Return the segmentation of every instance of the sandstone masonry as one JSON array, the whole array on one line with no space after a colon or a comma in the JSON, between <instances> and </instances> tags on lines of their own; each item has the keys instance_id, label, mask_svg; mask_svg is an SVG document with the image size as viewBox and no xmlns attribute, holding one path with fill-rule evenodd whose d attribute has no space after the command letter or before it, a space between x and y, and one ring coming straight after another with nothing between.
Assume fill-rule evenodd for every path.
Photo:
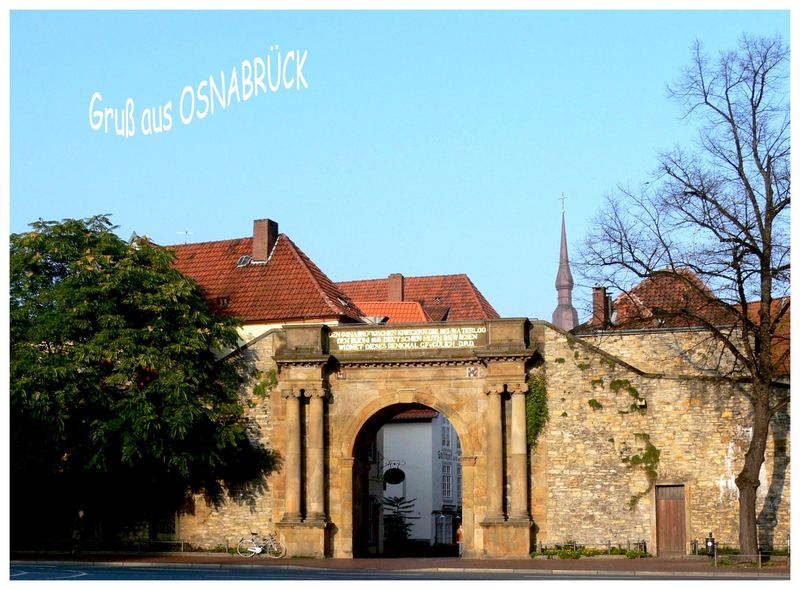
<instances>
[{"instance_id":1,"label":"sandstone masonry","mask_svg":"<svg viewBox=\"0 0 800 590\"><path fill-rule=\"evenodd\" d=\"M283 456L282 468L220 507L206 506L200 497L179 519L179 536L201 548L232 544L251 531L278 530L292 554L347 557L358 551L363 513L364 442L390 413L414 403L445 413L457 432L462 446L464 540L466 556L524 556L539 543L552 544L571 540L590 545L645 539L651 552L659 551L656 493L660 486L681 486L685 508L684 552L711 530L720 542L736 544L738 509L735 481L748 441L749 406L739 389L748 385L725 380L708 366L714 350L702 349L703 335L690 331L575 338L545 322L508 319L466 323L464 327L486 328L486 338L463 348L331 351L327 326L299 326L268 332L246 347L262 374L274 371L279 381L264 398L253 394L253 383L244 393L263 442ZM759 525L762 544L786 545L789 532L789 410L774 419L759 494ZM519 461L520 400L529 375L545 374L550 419L535 448L527 450L528 460ZM319 427L323 442L314 442Z\"/></svg>"}]
</instances>

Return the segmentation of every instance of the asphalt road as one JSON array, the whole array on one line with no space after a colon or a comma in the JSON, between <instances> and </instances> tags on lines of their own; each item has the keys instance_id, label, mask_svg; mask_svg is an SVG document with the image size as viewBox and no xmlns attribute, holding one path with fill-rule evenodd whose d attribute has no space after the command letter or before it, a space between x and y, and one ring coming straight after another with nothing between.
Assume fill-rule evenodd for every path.
<instances>
[{"instance_id":1,"label":"asphalt road","mask_svg":"<svg viewBox=\"0 0 800 590\"><path fill-rule=\"evenodd\" d=\"M519 572L479 571L417 571L355 570L257 565L203 565L197 564L189 566L169 565L101 564L38 564L12 561L10 569L10 581L90 581L157 580L168 581L185 580L233 581L254 580L321 580L401 580L410 582L416 580L543 580L547 579L572 580L655 580L659 579L680 580L715 580L720 581L720 577L698 574L676 575L665 577L654 575L611 572L584 574L578 571L556 573L540 571ZM725 575L724 580L753 580L752 576ZM766 579L790 579L788 575Z\"/></svg>"}]
</instances>

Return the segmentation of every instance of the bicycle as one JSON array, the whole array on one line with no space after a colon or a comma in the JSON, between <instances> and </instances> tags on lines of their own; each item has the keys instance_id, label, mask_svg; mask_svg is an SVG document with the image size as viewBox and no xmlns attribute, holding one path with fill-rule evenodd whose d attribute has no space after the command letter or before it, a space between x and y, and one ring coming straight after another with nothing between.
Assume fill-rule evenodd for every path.
<instances>
[{"instance_id":1,"label":"bicycle","mask_svg":"<svg viewBox=\"0 0 800 590\"><path fill-rule=\"evenodd\" d=\"M264 538L260 537L258 533L251 532L251 538L243 537L237 545L237 555L244 557L252 557L263 552L270 558L281 558L285 556L287 552L286 546L282 544L275 534L269 532Z\"/></svg>"}]
</instances>

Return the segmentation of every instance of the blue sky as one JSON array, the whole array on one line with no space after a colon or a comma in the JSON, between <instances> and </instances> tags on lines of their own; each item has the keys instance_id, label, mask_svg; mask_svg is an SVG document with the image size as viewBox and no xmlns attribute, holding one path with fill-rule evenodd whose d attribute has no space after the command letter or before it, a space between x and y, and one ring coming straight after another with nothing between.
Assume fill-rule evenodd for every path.
<instances>
[{"instance_id":1,"label":"blue sky","mask_svg":"<svg viewBox=\"0 0 800 590\"><path fill-rule=\"evenodd\" d=\"M740 34L790 36L788 11L264 12L16 12L11 13L10 168L10 231L24 231L30 221L110 213L123 238L135 230L163 244L249 236L254 218L271 217L335 281L405 275L466 273L502 315L550 318L555 307L561 197L565 193L570 248L573 255L604 196L618 185L647 181L659 151L694 141L694 125L678 120L678 110L664 91L689 63L692 41L701 39L711 54L734 47ZM238 67L243 62L275 55L272 46L308 54L302 71L308 88L265 93L184 125L177 114L183 90ZM103 96L103 106L120 109L132 98L136 135L127 138L91 129L89 103L96 91ZM173 126L168 132L143 136L140 117L145 109L172 101ZM591 289L576 275L576 305L583 320Z\"/></svg>"}]
</instances>

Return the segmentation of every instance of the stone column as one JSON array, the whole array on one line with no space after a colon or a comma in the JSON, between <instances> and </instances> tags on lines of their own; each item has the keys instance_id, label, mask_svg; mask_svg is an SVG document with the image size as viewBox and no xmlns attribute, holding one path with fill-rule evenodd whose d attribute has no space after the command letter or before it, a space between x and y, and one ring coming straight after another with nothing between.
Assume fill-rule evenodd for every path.
<instances>
[{"instance_id":1,"label":"stone column","mask_svg":"<svg viewBox=\"0 0 800 590\"><path fill-rule=\"evenodd\" d=\"M490 386L487 391L488 397L488 409L486 423L487 495L487 509L485 522L501 522L505 520L503 510L503 448L502 425L502 394L505 387L501 384Z\"/></svg>"},{"instance_id":2,"label":"stone column","mask_svg":"<svg viewBox=\"0 0 800 590\"><path fill-rule=\"evenodd\" d=\"M321 387L305 390L305 395L310 398L309 407L306 466L307 472L308 499L306 521L321 522L326 522L324 490L324 401L326 394L325 390Z\"/></svg>"},{"instance_id":3,"label":"stone column","mask_svg":"<svg viewBox=\"0 0 800 590\"><path fill-rule=\"evenodd\" d=\"M285 506L283 522L301 522L301 435L300 412L300 389L288 387L281 390L281 395L286 401L286 444L284 462L285 484Z\"/></svg>"},{"instance_id":4,"label":"stone column","mask_svg":"<svg viewBox=\"0 0 800 590\"><path fill-rule=\"evenodd\" d=\"M344 457L339 460L340 483L341 495L339 515L334 514L333 518L337 525L341 523L338 534L334 537L334 557L353 558L354 527L353 516L353 475L355 459L351 457Z\"/></svg>"},{"instance_id":5,"label":"stone column","mask_svg":"<svg viewBox=\"0 0 800 590\"><path fill-rule=\"evenodd\" d=\"M475 537L475 518L474 514L475 500L475 468L477 461L477 456L462 456L460 460L462 469L462 523L464 528L463 547L463 553L462 557L474 557L478 555L476 538Z\"/></svg>"},{"instance_id":6,"label":"stone column","mask_svg":"<svg viewBox=\"0 0 800 590\"><path fill-rule=\"evenodd\" d=\"M527 392L527 384L522 383L508 385L508 389L511 396L511 503L509 514L510 520L521 521L530 521L530 516L528 511L527 492L528 488L527 479L527 450L525 404L525 396Z\"/></svg>"}]
</instances>

